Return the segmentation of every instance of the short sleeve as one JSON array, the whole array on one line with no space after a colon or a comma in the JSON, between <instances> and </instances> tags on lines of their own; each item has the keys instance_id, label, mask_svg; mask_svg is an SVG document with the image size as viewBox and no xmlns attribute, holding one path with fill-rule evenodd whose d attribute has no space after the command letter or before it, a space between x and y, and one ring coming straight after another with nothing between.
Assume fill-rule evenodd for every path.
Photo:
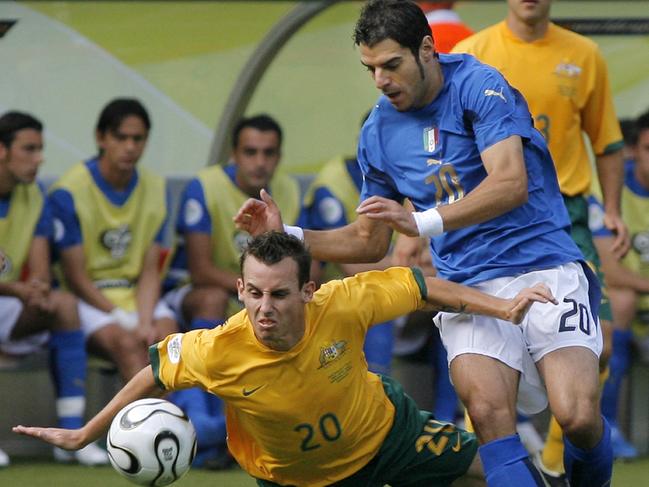
<instances>
[{"instance_id":1,"label":"short sleeve","mask_svg":"<svg viewBox=\"0 0 649 487\"><path fill-rule=\"evenodd\" d=\"M49 199L50 208L52 213L54 232L54 244L56 248L60 250L73 246L82 244L82 237L80 223L76 211L73 197L70 192L64 189L57 189L50 194Z\"/></svg>"},{"instance_id":2,"label":"short sleeve","mask_svg":"<svg viewBox=\"0 0 649 487\"><path fill-rule=\"evenodd\" d=\"M201 182L196 178L190 181L182 194L176 225L177 232L180 234L193 233L204 233L211 234L212 230L212 222L207 207L205 196Z\"/></svg>"},{"instance_id":3,"label":"short sleeve","mask_svg":"<svg viewBox=\"0 0 649 487\"><path fill-rule=\"evenodd\" d=\"M471 125L479 152L482 152L493 145L514 135L518 135L525 139L530 138L530 132L532 128L532 120L526 103L522 95L508 84L501 74L487 65L483 65L473 71L461 85L462 89L460 96L465 122Z\"/></svg>"},{"instance_id":4,"label":"short sleeve","mask_svg":"<svg viewBox=\"0 0 649 487\"><path fill-rule=\"evenodd\" d=\"M171 334L161 341L149 347L149 356L155 380L160 387L166 390L178 390L203 385L207 372L204 361L201 357L201 347L203 335L210 330L197 330L186 333Z\"/></svg>"},{"instance_id":5,"label":"short sleeve","mask_svg":"<svg viewBox=\"0 0 649 487\"><path fill-rule=\"evenodd\" d=\"M593 88L582 112L582 128L589 138L596 156L620 150L623 145L622 136L614 105L606 63L598 49L595 49L593 63Z\"/></svg>"},{"instance_id":6,"label":"short sleeve","mask_svg":"<svg viewBox=\"0 0 649 487\"><path fill-rule=\"evenodd\" d=\"M595 195L590 195L588 198L588 209L589 215L588 219L589 227L594 238L612 237L613 233L604 225L604 208L600 200Z\"/></svg>"}]
</instances>

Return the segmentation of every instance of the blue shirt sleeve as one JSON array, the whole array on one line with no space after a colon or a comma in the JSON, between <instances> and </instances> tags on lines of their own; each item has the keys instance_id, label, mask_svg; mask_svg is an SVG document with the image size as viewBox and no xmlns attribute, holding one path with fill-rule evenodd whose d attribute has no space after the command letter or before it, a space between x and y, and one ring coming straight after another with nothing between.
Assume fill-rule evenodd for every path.
<instances>
[{"instance_id":1,"label":"blue shirt sleeve","mask_svg":"<svg viewBox=\"0 0 649 487\"><path fill-rule=\"evenodd\" d=\"M51 210L44 187L39 183L39 187L42 193L44 200L42 209L34 231L34 237L43 237L49 239L53 236L53 229L52 214Z\"/></svg>"},{"instance_id":2,"label":"blue shirt sleeve","mask_svg":"<svg viewBox=\"0 0 649 487\"><path fill-rule=\"evenodd\" d=\"M589 213L588 222L593 238L597 238L610 237L615 235L604 225L604 208L600 200L591 194L588 198L588 209Z\"/></svg>"},{"instance_id":3,"label":"blue shirt sleeve","mask_svg":"<svg viewBox=\"0 0 649 487\"><path fill-rule=\"evenodd\" d=\"M307 210L309 224L309 228L316 230L328 230L337 228L346 225L348 221L345 211L344 206L340 200L334 196L328 188L324 187L318 187L315 191L312 205Z\"/></svg>"},{"instance_id":4,"label":"blue shirt sleeve","mask_svg":"<svg viewBox=\"0 0 649 487\"><path fill-rule=\"evenodd\" d=\"M82 244L82 237L80 225L71 193L63 189L58 189L50 194L49 201L54 223L54 244L57 249L65 249L72 246Z\"/></svg>"},{"instance_id":5,"label":"blue shirt sleeve","mask_svg":"<svg viewBox=\"0 0 649 487\"><path fill-rule=\"evenodd\" d=\"M397 188L395 183L383 168L384 163L382 154L379 148L383 147L378 133L381 122L380 116L376 108L372 112L363 126L360 133L356 159L363 175L361 193L359 201L362 201L373 195L381 196L401 202L403 201L403 197Z\"/></svg>"},{"instance_id":6,"label":"blue shirt sleeve","mask_svg":"<svg viewBox=\"0 0 649 487\"><path fill-rule=\"evenodd\" d=\"M204 192L201 182L196 178L189 182L182 194L176 225L176 230L178 234L194 233L203 233L212 234L212 222L206 204Z\"/></svg>"},{"instance_id":7,"label":"blue shirt sleeve","mask_svg":"<svg viewBox=\"0 0 649 487\"><path fill-rule=\"evenodd\" d=\"M513 135L518 135L525 139L530 138L533 125L527 104L522 96L518 91L511 87L499 72L488 66L482 65L475 69L468 72L467 83L462 84L467 88L462 91L460 96L465 120L471 123L477 147L480 152L501 141Z\"/></svg>"},{"instance_id":8,"label":"blue shirt sleeve","mask_svg":"<svg viewBox=\"0 0 649 487\"><path fill-rule=\"evenodd\" d=\"M171 195L169 187L165 183L165 200L166 208L165 217L157 234L154 242L164 247L167 240L167 234L168 226L170 215L169 211L171 207Z\"/></svg>"}]
</instances>

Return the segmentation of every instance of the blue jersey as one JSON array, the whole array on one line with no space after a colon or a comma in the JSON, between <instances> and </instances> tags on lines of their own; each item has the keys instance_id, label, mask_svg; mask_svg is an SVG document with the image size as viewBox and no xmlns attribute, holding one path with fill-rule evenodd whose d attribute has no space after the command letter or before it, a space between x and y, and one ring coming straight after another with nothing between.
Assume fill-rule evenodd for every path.
<instances>
[{"instance_id":1,"label":"blue jersey","mask_svg":"<svg viewBox=\"0 0 649 487\"><path fill-rule=\"evenodd\" d=\"M521 94L509 85L497 70L481 63L468 54L440 55L440 64L444 78L442 90L430 104L420 109L398 112L385 97L381 97L364 126L359 140L358 160L365 175L361 199L377 195L400 201L407 196L418 211L456 202L474 189L488 176L479 153L514 134L522 138L528 181L528 202L492 220L449 232L431 239L431 249L435 265L441 277L466 284L547 268L584 258L568 234L570 223L559 189L555 168L543 137L534 127L527 105Z\"/></svg>"}]
</instances>

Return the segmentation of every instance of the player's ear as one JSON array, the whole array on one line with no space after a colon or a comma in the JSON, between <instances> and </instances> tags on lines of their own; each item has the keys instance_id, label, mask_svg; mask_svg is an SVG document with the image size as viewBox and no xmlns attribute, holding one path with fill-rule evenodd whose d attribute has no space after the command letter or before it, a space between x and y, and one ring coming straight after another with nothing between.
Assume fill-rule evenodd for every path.
<instances>
[{"instance_id":1,"label":"player's ear","mask_svg":"<svg viewBox=\"0 0 649 487\"><path fill-rule=\"evenodd\" d=\"M8 152L8 148L4 143L0 142L0 160L3 160L7 158Z\"/></svg>"},{"instance_id":2,"label":"player's ear","mask_svg":"<svg viewBox=\"0 0 649 487\"><path fill-rule=\"evenodd\" d=\"M435 57L435 50L433 38L430 36L425 36L422 40L419 50L420 59L424 62L428 62Z\"/></svg>"},{"instance_id":3,"label":"player's ear","mask_svg":"<svg viewBox=\"0 0 649 487\"><path fill-rule=\"evenodd\" d=\"M302 290L302 298L305 303L309 302L313 299L313 295L316 289L316 283L313 281L309 281L303 285Z\"/></svg>"},{"instance_id":4,"label":"player's ear","mask_svg":"<svg viewBox=\"0 0 649 487\"><path fill-rule=\"evenodd\" d=\"M245 287L242 278L238 278L237 281L237 285L238 299L241 301L243 301L243 295Z\"/></svg>"}]
</instances>

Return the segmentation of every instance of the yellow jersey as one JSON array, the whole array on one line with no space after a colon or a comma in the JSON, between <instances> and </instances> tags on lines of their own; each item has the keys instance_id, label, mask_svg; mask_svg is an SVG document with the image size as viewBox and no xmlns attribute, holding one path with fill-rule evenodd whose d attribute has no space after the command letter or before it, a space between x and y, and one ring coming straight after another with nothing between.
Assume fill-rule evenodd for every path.
<instances>
[{"instance_id":1,"label":"yellow jersey","mask_svg":"<svg viewBox=\"0 0 649 487\"><path fill-rule=\"evenodd\" d=\"M5 261L0 270L0 282L14 282L20 279L23 267L27 260L35 229L44 206L44 195L36 182L31 184L18 184L11 193L8 212L5 217L0 217L0 248L5 257Z\"/></svg>"},{"instance_id":2,"label":"yellow jersey","mask_svg":"<svg viewBox=\"0 0 649 487\"><path fill-rule=\"evenodd\" d=\"M304 337L288 352L271 350L257 340L246 310L232 316L222 327L172 335L150 348L151 362L156 380L161 387L172 390L198 386L222 398L225 402L229 449L242 468L254 477L282 484L314 487L328 485L354 474L368 463L378 452L393 423L395 410L385 393L379 377L368 371L363 351L364 336L370 326L419 309L427 292L421 271L404 268L394 268L384 271L373 271L324 284L306 306Z\"/></svg>"},{"instance_id":3,"label":"yellow jersey","mask_svg":"<svg viewBox=\"0 0 649 487\"><path fill-rule=\"evenodd\" d=\"M545 137L556 166L561 192L568 196L588 194L591 185L592 171L588 150L581 131L587 135L596 156L622 148L622 138L614 106L605 62L596 44L587 38L550 23L544 38L531 42L526 42L516 37L503 21L459 42L452 52L465 52L473 55L481 61L498 69L506 78L510 84L521 92L527 101L536 127Z\"/></svg>"}]
</instances>

